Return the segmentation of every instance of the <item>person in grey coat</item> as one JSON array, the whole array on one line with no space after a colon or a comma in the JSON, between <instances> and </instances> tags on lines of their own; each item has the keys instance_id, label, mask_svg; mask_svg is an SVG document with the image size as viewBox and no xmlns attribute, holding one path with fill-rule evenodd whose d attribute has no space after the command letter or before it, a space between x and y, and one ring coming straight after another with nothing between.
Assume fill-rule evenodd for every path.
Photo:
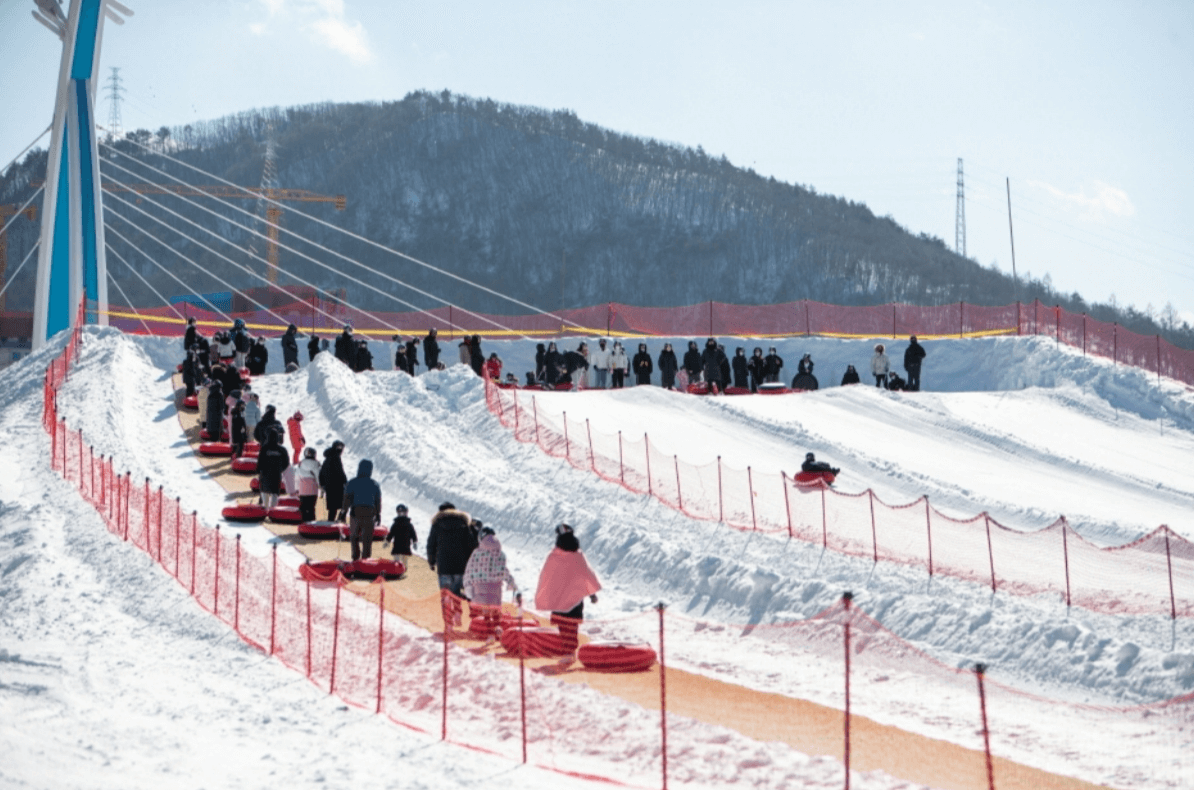
<instances>
[{"instance_id":1,"label":"person in grey coat","mask_svg":"<svg viewBox=\"0 0 1194 790\"><path fill-rule=\"evenodd\" d=\"M344 508L347 518L353 560L371 558L374 527L381 523L382 497L379 485L372 478L373 464L371 460L363 459L359 462L357 476L348 482L344 494Z\"/></svg>"}]
</instances>

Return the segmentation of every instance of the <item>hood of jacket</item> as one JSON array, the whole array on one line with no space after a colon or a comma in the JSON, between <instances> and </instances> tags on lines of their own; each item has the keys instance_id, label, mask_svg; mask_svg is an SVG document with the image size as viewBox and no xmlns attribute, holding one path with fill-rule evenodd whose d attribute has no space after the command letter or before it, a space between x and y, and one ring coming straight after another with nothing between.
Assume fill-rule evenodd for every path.
<instances>
[{"instance_id":1,"label":"hood of jacket","mask_svg":"<svg viewBox=\"0 0 1194 790\"><path fill-rule=\"evenodd\" d=\"M450 508L438 511L431 519L432 527L442 520L459 520L466 529L471 520L471 516L465 512L460 510Z\"/></svg>"},{"instance_id":2,"label":"hood of jacket","mask_svg":"<svg viewBox=\"0 0 1194 790\"><path fill-rule=\"evenodd\" d=\"M373 467L373 462L368 459L363 459L359 462L357 476L366 479L371 478Z\"/></svg>"}]
</instances>

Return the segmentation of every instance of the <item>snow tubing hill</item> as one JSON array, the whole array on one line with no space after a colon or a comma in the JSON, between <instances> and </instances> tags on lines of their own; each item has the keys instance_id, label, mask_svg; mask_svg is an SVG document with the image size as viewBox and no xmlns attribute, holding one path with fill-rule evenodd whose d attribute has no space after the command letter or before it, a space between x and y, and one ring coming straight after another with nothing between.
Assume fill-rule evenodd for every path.
<instances>
[{"instance_id":1,"label":"snow tubing hill","mask_svg":"<svg viewBox=\"0 0 1194 790\"><path fill-rule=\"evenodd\" d=\"M267 510L264 506L255 504L238 504L238 505L227 507L222 510L222 517L226 520L240 522L259 522L264 520L267 514Z\"/></svg>"},{"instance_id":2,"label":"snow tubing hill","mask_svg":"<svg viewBox=\"0 0 1194 790\"><path fill-rule=\"evenodd\" d=\"M225 442L207 442L200 445L198 450L201 455L208 456L232 456L232 448L230 444Z\"/></svg>"},{"instance_id":3,"label":"snow tubing hill","mask_svg":"<svg viewBox=\"0 0 1194 790\"><path fill-rule=\"evenodd\" d=\"M557 629L544 627L518 628L504 629L499 642L510 655L518 656L521 648L523 657L534 658L544 658L564 655L572 651L564 647L563 640Z\"/></svg>"},{"instance_id":4,"label":"snow tubing hill","mask_svg":"<svg viewBox=\"0 0 1194 790\"><path fill-rule=\"evenodd\" d=\"M828 471L808 472L802 471L795 474L794 479L796 483L808 486L821 482L831 485L835 479L835 473Z\"/></svg>"},{"instance_id":5,"label":"snow tubing hill","mask_svg":"<svg viewBox=\"0 0 1194 790\"><path fill-rule=\"evenodd\" d=\"M592 642L579 647L577 656L586 669L608 672L637 672L649 670L656 662L656 653L650 645L643 643Z\"/></svg>"},{"instance_id":6,"label":"snow tubing hill","mask_svg":"<svg viewBox=\"0 0 1194 790\"><path fill-rule=\"evenodd\" d=\"M305 564L299 567L300 576L307 581L324 582L336 581L338 574L350 579L374 579L380 577L388 579L396 579L405 573L406 569L402 562L379 558L372 558L354 561L330 560Z\"/></svg>"},{"instance_id":7,"label":"snow tubing hill","mask_svg":"<svg viewBox=\"0 0 1194 790\"><path fill-rule=\"evenodd\" d=\"M304 537L314 539L342 539L346 540L349 538L348 525L342 522L328 521L313 521L299 524L298 533ZM376 527L373 533L373 540L384 540L388 532L384 527Z\"/></svg>"}]
</instances>

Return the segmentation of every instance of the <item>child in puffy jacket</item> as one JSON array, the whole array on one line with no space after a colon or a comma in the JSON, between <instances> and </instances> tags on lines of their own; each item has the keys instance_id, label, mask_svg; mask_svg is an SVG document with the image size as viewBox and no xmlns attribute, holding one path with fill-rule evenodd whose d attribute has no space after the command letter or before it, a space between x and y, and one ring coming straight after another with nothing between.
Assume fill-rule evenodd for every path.
<instances>
[{"instance_id":1,"label":"child in puffy jacket","mask_svg":"<svg viewBox=\"0 0 1194 790\"><path fill-rule=\"evenodd\" d=\"M397 560L402 562L405 567L409 568L413 549L417 547L418 541L417 534L408 513L408 507L404 504L399 504L396 509L396 517L393 521L384 543L391 544L391 555Z\"/></svg>"}]
</instances>

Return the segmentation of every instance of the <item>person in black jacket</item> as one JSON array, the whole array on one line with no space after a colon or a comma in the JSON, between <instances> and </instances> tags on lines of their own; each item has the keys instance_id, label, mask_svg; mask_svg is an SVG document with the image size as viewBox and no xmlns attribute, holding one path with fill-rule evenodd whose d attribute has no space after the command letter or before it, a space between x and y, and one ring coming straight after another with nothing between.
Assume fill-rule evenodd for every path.
<instances>
[{"instance_id":1,"label":"person in black jacket","mask_svg":"<svg viewBox=\"0 0 1194 790\"><path fill-rule=\"evenodd\" d=\"M544 357L544 382L549 386L554 386L558 380L562 363L562 359L554 342L550 342L547 347Z\"/></svg>"},{"instance_id":2,"label":"person in black jacket","mask_svg":"<svg viewBox=\"0 0 1194 790\"><path fill-rule=\"evenodd\" d=\"M448 590L456 596L462 596L463 575L469 559L478 545L477 537L471 528L472 518L466 513L456 509L452 503L446 501L432 519L426 546L428 563L431 569L437 573L440 589ZM459 602L454 600L451 607L445 607L445 615L450 616L454 625L459 625Z\"/></svg>"},{"instance_id":3,"label":"person in black jacket","mask_svg":"<svg viewBox=\"0 0 1194 790\"><path fill-rule=\"evenodd\" d=\"M416 374L416 369L418 366L418 342L416 338L412 337L405 343L406 355L406 360L408 368L408 373L413 376Z\"/></svg>"},{"instance_id":4,"label":"person in black jacket","mask_svg":"<svg viewBox=\"0 0 1194 790\"><path fill-rule=\"evenodd\" d=\"M651 357L647 349L646 343L639 343L637 352L632 361L632 369L635 375L635 381L636 385L650 385L653 371L653 365Z\"/></svg>"},{"instance_id":5,"label":"person in black jacket","mask_svg":"<svg viewBox=\"0 0 1194 790\"><path fill-rule=\"evenodd\" d=\"M239 458L243 453L244 447L247 441L247 431L244 416L245 406L243 402L238 400L232 410L230 424L231 422L231 435L232 457Z\"/></svg>"},{"instance_id":6,"label":"person in black jacket","mask_svg":"<svg viewBox=\"0 0 1194 790\"><path fill-rule=\"evenodd\" d=\"M218 378L223 386L224 393L227 394L236 389L240 389L243 383L239 370L231 364L224 366L213 366L212 373L213 378Z\"/></svg>"},{"instance_id":7,"label":"person in black jacket","mask_svg":"<svg viewBox=\"0 0 1194 790\"><path fill-rule=\"evenodd\" d=\"M536 369L533 379L541 382L545 381L545 368L546 348L543 343L538 343L536 347L536 357L535 355Z\"/></svg>"},{"instance_id":8,"label":"person in black jacket","mask_svg":"<svg viewBox=\"0 0 1194 790\"><path fill-rule=\"evenodd\" d=\"M283 353L284 368L292 364L299 365L298 352L298 345L297 341L298 333L296 325L290 324L287 329L281 340L281 345Z\"/></svg>"},{"instance_id":9,"label":"person in black jacket","mask_svg":"<svg viewBox=\"0 0 1194 790\"><path fill-rule=\"evenodd\" d=\"M195 386L196 386L195 368L194 359L195 355L193 350L188 350L187 355L182 365L182 375L185 388L185 396L189 397L196 394Z\"/></svg>"},{"instance_id":10,"label":"person in black jacket","mask_svg":"<svg viewBox=\"0 0 1194 790\"><path fill-rule=\"evenodd\" d=\"M223 427L224 391L222 383L217 379L210 384L207 402L206 426L210 442L221 442L223 435Z\"/></svg>"},{"instance_id":11,"label":"person in black jacket","mask_svg":"<svg viewBox=\"0 0 1194 790\"><path fill-rule=\"evenodd\" d=\"M356 347L353 336L353 329L351 325L345 325L341 334L336 338L334 350L335 357L343 362L351 369L355 369Z\"/></svg>"},{"instance_id":12,"label":"person in black jacket","mask_svg":"<svg viewBox=\"0 0 1194 790\"><path fill-rule=\"evenodd\" d=\"M252 343L243 319L238 318L234 321L234 325L230 336L235 352L235 368L240 369L246 367L246 359Z\"/></svg>"},{"instance_id":13,"label":"person in black jacket","mask_svg":"<svg viewBox=\"0 0 1194 790\"><path fill-rule=\"evenodd\" d=\"M289 454L279 441L279 433L271 430L266 432L264 441L257 455L257 473L262 503L268 510L276 507L282 488L282 476L290 464Z\"/></svg>"},{"instance_id":14,"label":"person in black jacket","mask_svg":"<svg viewBox=\"0 0 1194 790\"><path fill-rule=\"evenodd\" d=\"M266 347L264 337L258 337L248 352L246 360L246 366L249 371L250 375L257 376L264 374L268 363L268 351Z\"/></svg>"},{"instance_id":15,"label":"person in black jacket","mask_svg":"<svg viewBox=\"0 0 1194 790\"><path fill-rule=\"evenodd\" d=\"M726 357L719 348L714 338L709 338L706 342L706 346L701 355L701 363L703 374L711 392L719 393L721 389L722 360Z\"/></svg>"},{"instance_id":16,"label":"person in black jacket","mask_svg":"<svg viewBox=\"0 0 1194 790\"><path fill-rule=\"evenodd\" d=\"M187 328L184 337L184 351L189 351L196 343L198 336L198 331L196 325L196 319L192 317L187 318Z\"/></svg>"},{"instance_id":17,"label":"person in black jacket","mask_svg":"<svg viewBox=\"0 0 1194 790\"><path fill-rule=\"evenodd\" d=\"M585 373L576 374L576 370L587 371L589 367L586 351L588 346L582 342L577 350L566 352L563 357L563 363L565 370L564 374L559 378L558 383L563 384L576 382L578 390L585 379Z\"/></svg>"},{"instance_id":18,"label":"person in black jacket","mask_svg":"<svg viewBox=\"0 0 1194 790\"><path fill-rule=\"evenodd\" d=\"M348 480L342 464L342 453L345 446L343 442L337 440L323 452L324 459L319 476L319 484L324 489L328 520L336 521L340 520L343 507L344 491Z\"/></svg>"},{"instance_id":19,"label":"person in black jacket","mask_svg":"<svg viewBox=\"0 0 1194 790\"><path fill-rule=\"evenodd\" d=\"M483 370L486 359L482 350L479 335L475 334L471 337L469 345L470 360L469 365L478 376L483 376Z\"/></svg>"},{"instance_id":20,"label":"person in black jacket","mask_svg":"<svg viewBox=\"0 0 1194 790\"><path fill-rule=\"evenodd\" d=\"M437 330L432 328L422 342L424 354L424 360L428 371L436 370L439 362L439 346L437 340Z\"/></svg>"},{"instance_id":21,"label":"person in black jacket","mask_svg":"<svg viewBox=\"0 0 1194 790\"><path fill-rule=\"evenodd\" d=\"M407 357L407 347L396 334L392 339L396 344L394 363L394 370L401 371L410 374L410 369Z\"/></svg>"},{"instance_id":22,"label":"person in black jacket","mask_svg":"<svg viewBox=\"0 0 1194 790\"><path fill-rule=\"evenodd\" d=\"M725 388L729 386L731 379L731 367L730 362L726 353L724 344L718 344L719 359L720 367L720 383L721 391L724 392Z\"/></svg>"},{"instance_id":23,"label":"person in black jacket","mask_svg":"<svg viewBox=\"0 0 1194 790\"><path fill-rule=\"evenodd\" d=\"M747 364L750 375L750 384L752 392L757 392L759 385L765 382L765 360L761 347L755 347Z\"/></svg>"},{"instance_id":24,"label":"person in black jacket","mask_svg":"<svg viewBox=\"0 0 1194 790\"><path fill-rule=\"evenodd\" d=\"M369 349L365 338L361 338L357 342L356 347L355 366L352 368L357 372L373 370L373 356Z\"/></svg>"},{"instance_id":25,"label":"person in black jacket","mask_svg":"<svg viewBox=\"0 0 1194 790\"><path fill-rule=\"evenodd\" d=\"M408 510L406 504L399 504L396 510L397 514L386 537L385 542L392 545L391 555L409 569L412 548L417 547L418 541L417 534L411 520L408 515Z\"/></svg>"},{"instance_id":26,"label":"person in black jacket","mask_svg":"<svg viewBox=\"0 0 1194 790\"><path fill-rule=\"evenodd\" d=\"M808 451L805 460L802 464L802 471L807 472L831 472L836 476L840 471L840 469L831 467L828 463L816 461L814 453Z\"/></svg>"},{"instance_id":27,"label":"person in black jacket","mask_svg":"<svg viewBox=\"0 0 1194 790\"><path fill-rule=\"evenodd\" d=\"M769 354L764 358L763 365L764 380L767 382L776 382L780 380L780 372L784 364L783 359L776 353L776 349L773 347L769 349Z\"/></svg>"},{"instance_id":28,"label":"person in black jacket","mask_svg":"<svg viewBox=\"0 0 1194 790\"><path fill-rule=\"evenodd\" d=\"M798 363L798 370L797 375L806 374L813 375L814 363L811 359L811 355L806 353Z\"/></svg>"},{"instance_id":29,"label":"person in black jacket","mask_svg":"<svg viewBox=\"0 0 1194 790\"><path fill-rule=\"evenodd\" d=\"M734 386L741 389L746 389L750 388L749 377L748 361L743 347L737 347L735 353L732 363L732 367Z\"/></svg>"},{"instance_id":30,"label":"person in black jacket","mask_svg":"<svg viewBox=\"0 0 1194 790\"><path fill-rule=\"evenodd\" d=\"M276 407L268 404L261 418L254 429L254 439L259 443L264 445L267 435L282 427L276 416Z\"/></svg>"},{"instance_id":31,"label":"person in black jacket","mask_svg":"<svg viewBox=\"0 0 1194 790\"><path fill-rule=\"evenodd\" d=\"M658 364L661 375L661 386L669 390L674 389L675 381L675 377L678 370L678 364L677 359L670 343L665 343L664 347L658 359Z\"/></svg>"},{"instance_id":32,"label":"person in black jacket","mask_svg":"<svg viewBox=\"0 0 1194 790\"><path fill-rule=\"evenodd\" d=\"M698 349L696 341L689 341L687 350L683 359L683 367L688 376L689 383L694 383L700 381L702 366L702 354Z\"/></svg>"},{"instance_id":33,"label":"person in black jacket","mask_svg":"<svg viewBox=\"0 0 1194 790\"><path fill-rule=\"evenodd\" d=\"M313 361L321 349L319 337L313 332L307 346L309 357L309 361Z\"/></svg>"},{"instance_id":34,"label":"person in black jacket","mask_svg":"<svg viewBox=\"0 0 1194 790\"><path fill-rule=\"evenodd\" d=\"M854 366L852 365L848 365L847 369L842 379L841 384L843 386L860 383L860 378Z\"/></svg>"},{"instance_id":35,"label":"person in black jacket","mask_svg":"<svg viewBox=\"0 0 1194 790\"><path fill-rule=\"evenodd\" d=\"M907 373L907 382L904 388L907 391L920 391L920 373L922 361L926 355L924 348L918 344L917 336L910 336L910 344L904 354L904 368Z\"/></svg>"}]
</instances>

